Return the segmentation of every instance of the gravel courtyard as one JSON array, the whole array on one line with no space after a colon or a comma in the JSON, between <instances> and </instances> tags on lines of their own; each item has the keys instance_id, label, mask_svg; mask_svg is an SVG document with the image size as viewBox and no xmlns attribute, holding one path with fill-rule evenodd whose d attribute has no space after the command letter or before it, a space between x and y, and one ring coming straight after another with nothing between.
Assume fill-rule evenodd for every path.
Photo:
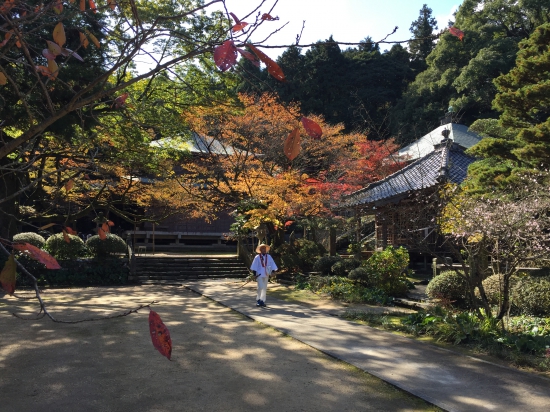
<instances>
[{"instance_id":1,"label":"gravel courtyard","mask_svg":"<svg viewBox=\"0 0 550 412\"><path fill-rule=\"evenodd\" d=\"M270 328L266 327L181 287L144 286L134 287L49 290L42 293L51 311L61 319L70 320L117 314L157 300L152 307L161 317L170 330L173 343L172 361L168 361L155 350L150 340L148 328L148 308L122 318L74 324L59 324L46 319L24 321L11 316L12 311L28 316L37 309L36 302L7 296L0 299L0 393L3 412L62 411L314 411L403 411L438 410L436 408L344 363L340 362Z\"/></svg>"}]
</instances>

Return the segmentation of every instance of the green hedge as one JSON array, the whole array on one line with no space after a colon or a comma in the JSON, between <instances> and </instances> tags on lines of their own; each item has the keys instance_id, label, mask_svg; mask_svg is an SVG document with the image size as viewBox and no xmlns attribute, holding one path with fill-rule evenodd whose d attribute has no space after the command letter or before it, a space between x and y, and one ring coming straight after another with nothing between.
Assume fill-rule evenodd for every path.
<instances>
[{"instance_id":1,"label":"green hedge","mask_svg":"<svg viewBox=\"0 0 550 412\"><path fill-rule=\"evenodd\" d=\"M127 251L127 247L126 243L120 236L113 234L108 233L105 240L100 239L99 235L95 235L89 238L86 243L86 246L92 255L98 257L102 257L119 254L125 254Z\"/></svg>"},{"instance_id":2,"label":"green hedge","mask_svg":"<svg viewBox=\"0 0 550 412\"><path fill-rule=\"evenodd\" d=\"M71 242L67 243L64 239L63 233L59 233L48 238L44 245L44 249L57 259L66 260L70 260L88 256L89 252L82 239L74 235L68 235Z\"/></svg>"},{"instance_id":3,"label":"green hedge","mask_svg":"<svg viewBox=\"0 0 550 412\"><path fill-rule=\"evenodd\" d=\"M42 236L36 233L32 232L22 232L24 233L20 233L13 236L13 242L24 243L28 243L39 248L43 247L46 241Z\"/></svg>"},{"instance_id":4,"label":"green hedge","mask_svg":"<svg viewBox=\"0 0 550 412\"><path fill-rule=\"evenodd\" d=\"M464 302L468 294L467 283L464 277L452 270L448 271L444 271L430 281L426 289L427 295L432 298L447 300L452 302L456 301L460 303Z\"/></svg>"},{"instance_id":5,"label":"green hedge","mask_svg":"<svg viewBox=\"0 0 550 412\"><path fill-rule=\"evenodd\" d=\"M529 276L525 276L518 281L513 290L513 302L519 309L522 314L526 314L538 316L550 316L550 277Z\"/></svg>"},{"instance_id":6,"label":"green hedge","mask_svg":"<svg viewBox=\"0 0 550 412\"><path fill-rule=\"evenodd\" d=\"M128 283L129 270L127 259L115 257L111 258L95 259L90 258L86 259L66 261L58 260L62 268L54 270L46 269L44 265L24 255L17 258L32 275L36 277L38 282L39 286L88 286L121 285ZM19 271L17 271L16 284L16 288L33 286L31 280ZM5 261L2 255L0 258L0 270Z\"/></svg>"}]
</instances>

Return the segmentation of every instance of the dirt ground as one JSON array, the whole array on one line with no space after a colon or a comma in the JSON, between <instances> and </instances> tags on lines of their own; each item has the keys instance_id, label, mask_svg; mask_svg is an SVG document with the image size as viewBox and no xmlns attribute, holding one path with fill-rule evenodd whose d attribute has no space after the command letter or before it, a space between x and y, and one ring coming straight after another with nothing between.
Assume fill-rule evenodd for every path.
<instances>
[{"instance_id":1,"label":"dirt ground","mask_svg":"<svg viewBox=\"0 0 550 412\"><path fill-rule=\"evenodd\" d=\"M355 368L327 356L291 338L240 315L212 301L180 287L143 286L135 287L47 290L43 295L53 313L61 319L72 320L95 316L117 314L153 301L159 301L153 307L169 328L173 343L172 362L161 356L152 346L148 329L148 308L122 318L75 324L58 324L46 319L25 321L12 317L11 312L29 315L36 309L36 302L6 296L0 299L0 409L4 412L62 411L152 411L421 411L438 409Z\"/></svg>"}]
</instances>

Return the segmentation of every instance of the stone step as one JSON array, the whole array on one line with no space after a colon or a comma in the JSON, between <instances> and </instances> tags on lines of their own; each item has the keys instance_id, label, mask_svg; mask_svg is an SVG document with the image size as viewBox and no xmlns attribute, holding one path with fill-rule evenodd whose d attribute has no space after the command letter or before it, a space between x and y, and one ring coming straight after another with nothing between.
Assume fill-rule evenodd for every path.
<instances>
[{"instance_id":1,"label":"stone step","mask_svg":"<svg viewBox=\"0 0 550 412\"><path fill-rule=\"evenodd\" d=\"M246 278L249 274L248 268L237 258L233 257L224 258L220 257L142 257L136 258L136 275L134 279L141 283L160 283L167 284L189 279L228 278Z\"/></svg>"}]
</instances>

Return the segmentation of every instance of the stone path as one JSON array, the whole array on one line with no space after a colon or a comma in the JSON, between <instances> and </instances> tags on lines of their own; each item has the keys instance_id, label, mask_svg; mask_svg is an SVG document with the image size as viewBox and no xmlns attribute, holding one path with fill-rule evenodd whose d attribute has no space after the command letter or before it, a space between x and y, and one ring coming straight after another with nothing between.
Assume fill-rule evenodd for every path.
<instances>
[{"instance_id":1,"label":"stone path","mask_svg":"<svg viewBox=\"0 0 550 412\"><path fill-rule=\"evenodd\" d=\"M357 367L433 404L449 411L550 411L550 379L498 365L366 326L347 321L323 312L269 297L267 308L259 308L254 305L255 294L253 290L240 288L241 283L233 281L186 282L186 287L221 304L257 321L270 326L314 348Z\"/></svg>"}]
</instances>

